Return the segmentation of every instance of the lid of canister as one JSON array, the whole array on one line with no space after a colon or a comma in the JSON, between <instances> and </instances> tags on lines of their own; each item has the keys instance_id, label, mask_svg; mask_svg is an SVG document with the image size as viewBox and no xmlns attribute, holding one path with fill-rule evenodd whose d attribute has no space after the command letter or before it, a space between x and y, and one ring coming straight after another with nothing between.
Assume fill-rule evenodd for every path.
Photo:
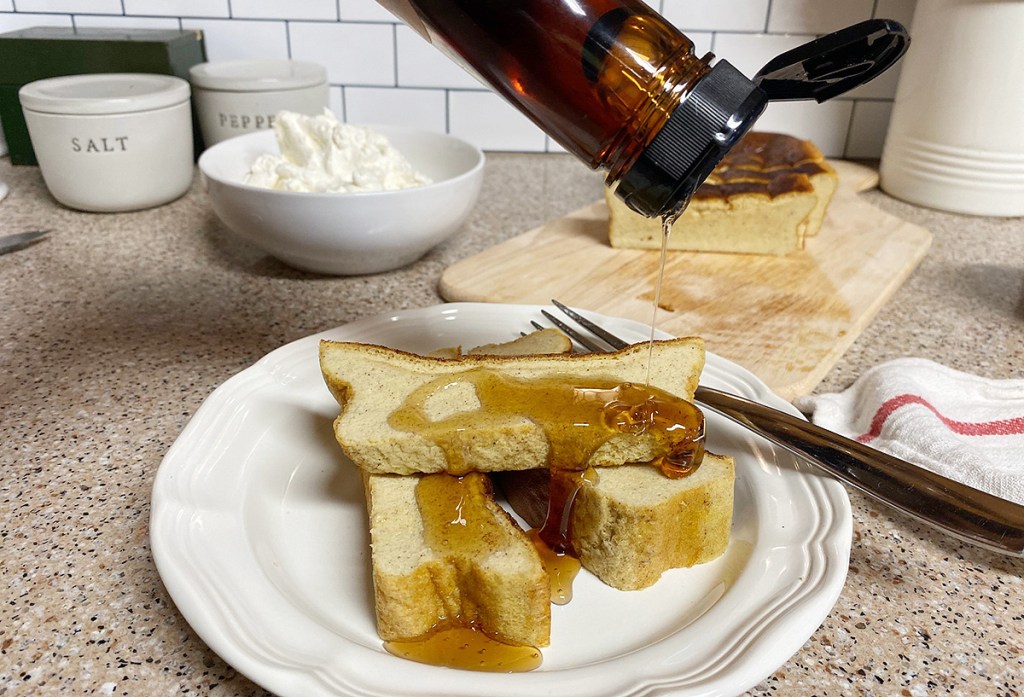
<instances>
[{"instance_id":1,"label":"lid of canister","mask_svg":"<svg viewBox=\"0 0 1024 697\"><path fill-rule=\"evenodd\" d=\"M26 84L19 91L19 99L23 108L44 113L86 115L117 114L139 112L170 107L189 101L190 87L186 80L168 75L139 73L95 73L48 78Z\"/></svg>"},{"instance_id":2,"label":"lid of canister","mask_svg":"<svg viewBox=\"0 0 1024 697\"><path fill-rule=\"evenodd\" d=\"M305 88L325 83L327 79L326 69L319 64L301 61L265 59L261 60L242 60L201 63L190 67L190 79L193 85L205 89L223 91L246 92L278 91Z\"/></svg>"}]
</instances>

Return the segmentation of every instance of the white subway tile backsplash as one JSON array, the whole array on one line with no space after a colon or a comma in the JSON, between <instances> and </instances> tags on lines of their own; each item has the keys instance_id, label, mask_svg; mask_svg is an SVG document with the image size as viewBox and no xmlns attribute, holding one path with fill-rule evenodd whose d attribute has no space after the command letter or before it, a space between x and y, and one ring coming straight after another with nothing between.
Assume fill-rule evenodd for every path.
<instances>
[{"instance_id":1,"label":"white subway tile backsplash","mask_svg":"<svg viewBox=\"0 0 1024 697\"><path fill-rule=\"evenodd\" d=\"M45 14L23 13L2 13L0 17L0 33L15 31L36 26L51 26L72 27L72 19L70 14Z\"/></svg>"},{"instance_id":2,"label":"white subway tile backsplash","mask_svg":"<svg viewBox=\"0 0 1024 697\"><path fill-rule=\"evenodd\" d=\"M767 30L771 32L786 33L821 34L837 30L870 17L874 6L874 0L843 0L839 1L827 0L772 0Z\"/></svg>"},{"instance_id":3,"label":"white subway tile backsplash","mask_svg":"<svg viewBox=\"0 0 1024 697\"><path fill-rule=\"evenodd\" d=\"M230 16L228 0L123 0L125 15L152 15L186 17L226 17Z\"/></svg>"},{"instance_id":4,"label":"white subway tile backsplash","mask_svg":"<svg viewBox=\"0 0 1024 697\"><path fill-rule=\"evenodd\" d=\"M291 56L295 59L311 61L325 66L328 72L328 79L332 84L393 86L395 82L394 24L361 24L291 22L289 26Z\"/></svg>"},{"instance_id":5,"label":"white subway tile backsplash","mask_svg":"<svg viewBox=\"0 0 1024 697\"><path fill-rule=\"evenodd\" d=\"M737 33L717 33L714 42L714 51L717 57L726 60L748 76L753 76L770 60L779 54L796 47L814 38L813 36L800 35L745 34Z\"/></svg>"},{"instance_id":6,"label":"white subway tile backsplash","mask_svg":"<svg viewBox=\"0 0 1024 697\"><path fill-rule=\"evenodd\" d=\"M565 152L522 115L482 85L470 74L373 0L68 0L0 0L0 33L37 25L94 27L203 29L210 60L275 57L314 61L327 67L330 84L330 105L340 118L366 123L403 124L455 133L491 150ZM824 33L873 16L892 18L911 27L916 0L646 0L692 39L698 56L712 51L751 76L773 57ZM798 103L772 104L758 128L781 130L814 140L831 156L877 157L899 77L898 68L828 104Z\"/></svg>"},{"instance_id":7,"label":"white subway tile backsplash","mask_svg":"<svg viewBox=\"0 0 1024 697\"><path fill-rule=\"evenodd\" d=\"M124 12L120 0L18 0L18 12L78 12L94 14L109 14L120 15Z\"/></svg>"},{"instance_id":8,"label":"white subway tile backsplash","mask_svg":"<svg viewBox=\"0 0 1024 697\"><path fill-rule=\"evenodd\" d=\"M102 15L87 15L75 14L74 19L75 26L79 28L100 28L131 29L178 29L180 25L180 19L173 17L133 17Z\"/></svg>"},{"instance_id":9,"label":"white subway tile backsplash","mask_svg":"<svg viewBox=\"0 0 1024 697\"><path fill-rule=\"evenodd\" d=\"M233 18L311 20L338 20L338 12L336 0L290 0L286 3L276 0L231 0L231 13Z\"/></svg>"},{"instance_id":10,"label":"white subway tile backsplash","mask_svg":"<svg viewBox=\"0 0 1024 697\"><path fill-rule=\"evenodd\" d=\"M888 124L892 109L892 101L866 101L859 101L854 104L848 139L844 156L850 158L875 159L880 158L888 129Z\"/></svg>"},{"instance_id":11,"label":"white subway tile backsplash","mask_svg":"<svg viewBox=\"0 0 1024 697\"><path fill-rule=\"evenodd\" d=\"M397 57L397 84L401 87L420 87L476 89L481 87L481 83L458 64L406 25L396 27Z\"/></svg>"},{"instance_id":12,"label":"white subway tile backsplash","mask_svg":"<svg viewBox=\"0 0 1024 697\"><path fill-rule=\"evenodd\" d=\"M345 113L343 87L332 86L329 88L328 101L328 107L340 121L345 119Z\"/></svg>"},{"instance_id":13,"label":"white subway tile backsplash","mask_svg":"<svg viewBox=\"0 0 1024 697\"><path fill-rule=\"evenodd\" d=\"M547 138L545 134L517 110L494 93L485 91L454 91L449 94L449 132L486 150L530 152L544 152Z\"/></svg>"},{"instance_id":14,"label":"white subway tile backsplash","mask_svg":"<svg viewBox=\"0 0 1024 697\"><path fill-rule=\"evenodd\" d=\"M713 49L714 37L714 33L708 32L686 31L686 35L694 43L694 52L698 57L702 57Z\"/></svg>"},{"instance_id":15,"label":"white subway tile backsplash","mask_svg":"<svg viewBox=\"0 0 1024 697\"><path fill-rule=\"evenodd\" d=\"M909 28L912 26L912 20L916 6L916 0L877 0L873 15L877 18L894 19Z\"/></svg>"},{"instance_id":16,"label":"white subway tile backsplash","mask_svg":"<svg viewBox=\"0 0 1024 697\"><path fill-rule=\"evenodd\" d=\"M395 16L374 0L339 0L339 11L341 20L351 21L395 22L399 21Z\"/></svg>"},{"instance_id":17,"label":"white subway tile backsplash","mask_svg":"<svg viewBox=\"0 0 1024 697\"><path fill-rule=\"evenodd\" d=\"M288 40L285 22L238 20L197 20L188 18L182 20L182 29L202 29L208 60L213 61L265 58L288 58Z\"/></svg>"},{"instance_id":18,"label":"white subway tile backsplash","mask_svg":"<svg viewBox=\"0 0 1024 697\"><path fill-rule=\"evenodd\" d=\"M765 31L769 4L768 0L664 0L661 14L690 36L690 30L753 32Z\"/></svg>"},{"instance_id":19,"label":"white subway tile backsplash","mask_svg":"<svg viewBox=\"0 0 1024 697\"><path fill-rule=\"evenodd\" d=\"M820 104L812 101L786 102L771 103L754 127L758 130L785 133L812 141L829 157L843 157L853 105L853 101L834 100Z\"/></svg>"},{"instance_id":20,"label":"white subway tile backsplash","mask_svg":"<svg viewBox=\"0 0 1024 697\"><path fill-rule=\"evenodd\" d=\"M446 104L446 92L442 90L348 87L344 89L345 121L352 123L386 125L410 127L443 133L447 131Z\"/></svg>"}]
</instances>

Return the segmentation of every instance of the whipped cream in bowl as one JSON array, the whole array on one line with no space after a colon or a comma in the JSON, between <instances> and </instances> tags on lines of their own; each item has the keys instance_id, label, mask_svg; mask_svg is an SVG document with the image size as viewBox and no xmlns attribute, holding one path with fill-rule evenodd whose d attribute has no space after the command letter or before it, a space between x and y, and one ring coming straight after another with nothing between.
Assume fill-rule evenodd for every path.
<instances>
[{"instance_id":1,"label":"whipped cream in bowl","mask_svg":"<svg viewBox=\"0 0 1024 697\"><path fill-rule=\"evenodd\" d=\"M485 156L478 147L448 134L412 128L343 124L329 112L312 117L282 112L275 118L275 130L264 130L227 139L204 151L198 163L212 210L231 232L289 265L306 271L334 275L357 275L393 270L413 262L460 229L475 205L482 181Z\"/></svg>"},{"instance_id":2,"label":"whipped cream in bowl","mask_svg":"<svg viewBox=\"0 0 1024 697\"><path fill-rule=\"evenodd\" d=\"M244 183L264 188L301 192L361 192L395 190L432 183L431 179L418 172L384 135L369 127L340 123L329 109L313 117L293 112L281 112L275 117L274 129L280 154L265 153L257 158L244 179Z\"/></svg>"}]
</instances>

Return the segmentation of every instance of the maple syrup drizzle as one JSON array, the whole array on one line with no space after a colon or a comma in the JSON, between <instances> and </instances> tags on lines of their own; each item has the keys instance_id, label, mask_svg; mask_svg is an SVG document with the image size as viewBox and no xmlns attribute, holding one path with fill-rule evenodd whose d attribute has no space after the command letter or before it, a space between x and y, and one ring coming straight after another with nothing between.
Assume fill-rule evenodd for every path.
<instances>
[{"instance_id":1,"label":"maple syrup drizzle","mask_svg":"<svg viewBox=\"0 0 1024 697\"><path fill-rule=\"evenodd\" d=\"M573 594L573 583L581 568L581 563L574 555L567 551L555 551L544 541L541 528L533 528L528 534L538 552L543 566L549 578L551 603L557 605L566 605L571 601Z\"/></svg>"},{"instance_id":2,"label":"maple syrup drizzle","mask_svg":"<svg viewBox=\"0 0 1024 697\"><path fill-rule=\"evenodd\" d=\"M539 667L542 662L542 654L536 647L507 644L491 638L475 625L455 624L436 628L424 637L403 641L388 641L384 643L385 649L395 656L426 664L466 670L493 672L526 672Z\"/></svg>"},{"instance_id":3,"label":"maple syrup drizzle","mask_svg":"<svg viewBox=\"0 0 1024 697\"><path fill-rule=\"evenodd\" d=\"M531 530L530 535L551 581L551 601L557 605L565 605L571 600L573 581L582 566L572 545L572 514L575 501L583 487L596 483L598 475L594 468L578 471L552 467L550 471L548 506L544 521L540 527Z\"/></svg>"},{"instance_id":4,"label":"maple syrup drizzle","mask_svg":"<svg viewBox=\"0 0 1024 697\"><path fill-rule=\"evenodd\" d=\"M435 443L446 455L448 472L458 475L471 471L472 445L463 441L463 433L476 429L510 424L515 419L528 419L543 429L548 443L547 462L538 464L554 469L585 469L595 451L613 436L627 434L645 438L655 454L650 460L668 476L675 476L699 464L703 455L704 421L702 412L693 404L655 387L625 383L609 378L558 376L529 379L512 378L481 367L434 379L417 388L387 420L393 428L419 434ZM426 414L426 402L433 395L460 384L472 385L480 405L477 409L433 420Z\"/></svg>"},{"instance_id":5,"label":"maple syrup drizzle","mask_svg":"<svg viewBox=\"0 0 1024 697\"><path fill-rule=\"evenodd\" d=\"M480 473L469 473L463 476L439 474L421 477L416 486L416 498L423 522L423 535L428 546L440 555L455 555L465 558L477 558L484 555L508 535L508 531L495 521L493 511L488 509L488 503L492 498L492 487L488 477Z\"/></svg>"},{"instance_id":6,"label":"maple syrup drizzle","mask_svg":"<svg viewBox=\"0 0 1024 697\"><path fill-rule=\"evenodd\" d=\"M658 272L656 277L654 298L652 307L651 326L651 333L649 338L646 385L650 385L650 371L653 360L653 347L655 339L658 312L661 301L661 294L667 260L668 241L674 225L689 205L689 199L677 211L668 213L661 217L661 240Z\"/></svg>"}]
</instances>

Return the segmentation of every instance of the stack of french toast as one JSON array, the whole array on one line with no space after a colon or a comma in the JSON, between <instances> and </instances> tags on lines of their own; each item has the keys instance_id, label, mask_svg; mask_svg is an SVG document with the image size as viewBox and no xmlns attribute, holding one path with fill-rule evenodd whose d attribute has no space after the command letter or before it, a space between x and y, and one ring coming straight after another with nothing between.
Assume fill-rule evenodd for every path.
<instances>
[{"instance_id":1,"label":"stack of french toast","mask_svg":"<svg viewBox=\"0 0 1024 697\"><path fill-rule=\"evenodd\" d=\"M550 642L553 556L572 558L602 581L620 590L638 590L654 584L666 570L702 563L719 556L727 547L732 519L734 471L732 459L704 451L703 416L691 402L706 357L699 337L642 343L614 353L573 354L569 340L557 330L542 330L511 342L474 348L447 347L425 357L375 345L323 341L319 360L327 386L341 407L333 429L344 454L361 470L365 486L378 634L387 642L416 642L452 625L468 626L503 644L541 648ZM519 514L523 526L500 504L501 497Z\"/></svg>"}]
</instances>

